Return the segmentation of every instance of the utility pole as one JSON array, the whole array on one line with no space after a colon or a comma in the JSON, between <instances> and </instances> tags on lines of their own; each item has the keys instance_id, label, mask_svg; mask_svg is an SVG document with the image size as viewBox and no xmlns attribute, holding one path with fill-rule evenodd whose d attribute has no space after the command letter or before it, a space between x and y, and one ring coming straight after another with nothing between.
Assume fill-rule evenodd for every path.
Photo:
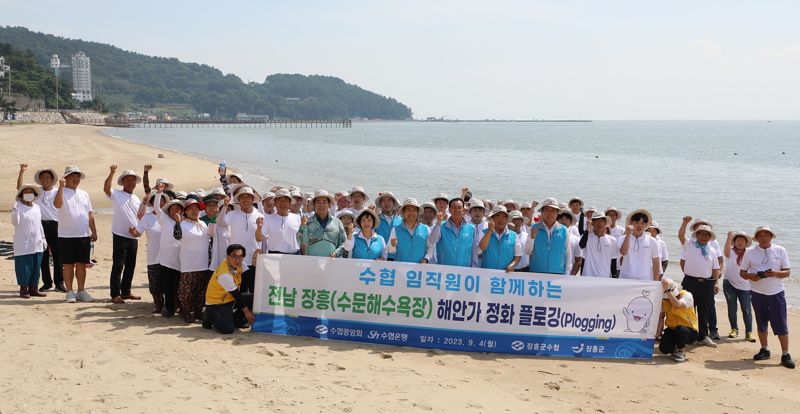
<instances>
[{"instance_id":1,"label":"utility pole","mask_svg":"<svg viewBox=\"0 0 800 414\"><path fill-rule=\"evenodd\" d=\"M55 75L56 79L56 109L58 112L59 106L59 80L58 71L60 67L60 60L57 54L53 54L51 58L51 66L54 70Z\"/></svg>"}]
</instances>

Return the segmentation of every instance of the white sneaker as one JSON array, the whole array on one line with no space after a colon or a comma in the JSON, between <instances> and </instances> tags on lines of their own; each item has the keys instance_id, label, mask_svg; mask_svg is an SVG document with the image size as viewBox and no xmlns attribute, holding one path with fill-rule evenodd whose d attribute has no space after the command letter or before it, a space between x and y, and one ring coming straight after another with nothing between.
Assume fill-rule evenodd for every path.
<instances>
[{"instance_id":1,"label":"white sneaker","mask_svg":"<svg viewBox=\"0 0 800 414\"><path fill-rule=\"evenodd\" d=\"M77 293L77 300L83 302L93 302L94 298L85 290L84 290Z\"/></svg>"},{"instance_id":2,"label":"white sneaker","mask_svg":"<svg viewBox=\"0 0 800 414\"><path fill-rule=\"evenodd\" d=\"M718 346L717 345L715 342L714 343L710 337L705 337L703 340L699 341L698 340L698 345L711 347L715 348Z\"/></svg>"},{"instance_id":3,"label":"white sneaker","mask_svg":"<svg viewBox=\"0 0 800 414\"><path fill-rule=\"evenodd\" d=\"M66 303L76 303L76 294L75 292L70 290L66 294Z\"/></svg>"}]
</instances>

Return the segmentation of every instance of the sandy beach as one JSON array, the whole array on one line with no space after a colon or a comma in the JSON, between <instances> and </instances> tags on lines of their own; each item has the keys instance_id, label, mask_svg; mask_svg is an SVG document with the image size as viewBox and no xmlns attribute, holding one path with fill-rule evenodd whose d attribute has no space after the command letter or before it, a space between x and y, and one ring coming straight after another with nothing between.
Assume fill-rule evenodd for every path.
<instances>
[{"instance_id":1,"label":"sandy beach","mask_svg":"<svg viewBox=\"0 0 800 414\"><path fill-rule=\"evenodd\" d=\"M759 348L741 338L720 340L718 349L689 347L687 363L677 364L661 354L646 362L539 358L491 354L469 354L267 335L242 332L224 337L195 325L153 315L147 287L144 241L141 245L133 291L144 300L115 306L108 299L108 275L112 262L109 205L101 189L111 163L141 172L143 164L154 164L151 179L164 176L184 190L217 186L214 163L172 152L110 138L94 127L70 125L26 125L0 128L1 159L4 171L0 178L0 239L10 241L14 237L9 215L19 163L29 163L25 182L32 182L33 171L49 166L61 173L67 164L79 165L88 177L80 186L90 193L97 215L99 239L94 252L99 264L88 271L87 284L97 303L64 304L64 295L53 291L45 298L19 299L12 260L0 261L0 368L1 413L210 412L235 413L260 411L285 413L352 412L550 413L573 412L642 412L767 413L798 412L800 379L798 372L780 367L777 337L770 336L773 359L755 364L751 357ZM797 314L790 314L790 329L797 344L800 321ZM728 325L724 306L718 308L720 333L727 333ZM793 345L795 359L800 355L800 346Z\"/></svg>"}]
</instances>

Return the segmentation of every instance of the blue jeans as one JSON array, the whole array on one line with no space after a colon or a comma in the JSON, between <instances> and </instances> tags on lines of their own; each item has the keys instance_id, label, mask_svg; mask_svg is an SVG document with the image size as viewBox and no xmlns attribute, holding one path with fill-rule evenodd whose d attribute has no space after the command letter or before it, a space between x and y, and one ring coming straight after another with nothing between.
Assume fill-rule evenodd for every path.
<instances>
[{"instance_id":1,"label":"blue jeans","mask_svg":"<svg viewBox=\"0 0 800 414\"><path fill-rule=\"evenodd\" d=\"M738 329L737 316L737 298L740 305L745 326L745 332L753 332L752 321L751 294L750 290L740 290L736 288L727 280L723 280L723 291L727 304L728 316L731 328L734 329Z\"/></svg>"}]
</instances>

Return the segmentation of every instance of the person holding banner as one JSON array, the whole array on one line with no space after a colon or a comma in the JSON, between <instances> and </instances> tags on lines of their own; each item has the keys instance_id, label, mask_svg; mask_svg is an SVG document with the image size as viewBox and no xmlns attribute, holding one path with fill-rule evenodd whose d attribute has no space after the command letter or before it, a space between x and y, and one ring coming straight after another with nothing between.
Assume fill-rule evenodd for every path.
<instances>
[{"instance_id":1,"label":"person holding banner","mask_svg":"<svg viewBox=\"0 0 800 414\"><path fill-rule=\"evenodd\" d=\"M382 260L386 258L386 244L383 238L374 231L374 225L380 220L377 214L373 210L365 209L358 216L355 223L359 230L354 233L353 231L347 231L347 238L344 244L344 249L349 255L349 257L357 259Z\"/></svg>"},{"instance_id":2,"label":"person holding banner","mask_svg":"<svg viewBox=\"0 0 800 414\"><path fill-rule=\"evenodd\" d=\"M712 327L709 320L709 309L714 306L714 296L719 290L720 267L717 258L717 253L710 243L716 236L710 226L702 225L695 228L692 240L684 244L679 255L681 269L685 275L682 284L683 288L692 293L697 311L699 326L698 344L713 347L717 347L709 335Z\"/></svg>"},{"instance_id":3,"label":"person holding banner","mask_svg":"<svg viewBox=\"0 0 800 414\"><path fill-rule=\"evenodd\" d=\"M630 213L626 220L627 224L624 237L617 239L621 258L620 279L652 280L656 281L660 280L661 268L658 242L645 231L652 220L652 216L647 210L639 209Z\"/></svg>"},{"instance_id":4,"label":"person holding banner","mask_svg":"<svg viewBox=\"0 0 800 414\"><path fill-rule=\"evenodd\" d=\"M590 221L591 231L585 232L580 241L580 246L579 255L583 258L582 276L609 278L615 273L615 261L619 255L619 251L616 239L607 233L607 227L610 223L611 219L601 212L597 212L592 217Z\"/></svg>"},{"instance_id":5,"label":"person holding banner","mask_svg":"<svg viewBox=\"0 0 800 414\"><path fill-rule=\"evenodd\" d=\"M698 335L698 322L694 307L694 300L692 294L686 290L682 290L678 284L671 280L666 278L661 281L664 292L664 298L662 302L662 317L659 321L657 335L662 332L662 327L666 326L661 335L659 350L664 354L672 354L674 362L682 362L686 361L684 350L687 345L694 343Z\"/></svg>"},{"instance_id":6,"label":"person holding banner","mask_svg":"<svg viewBox=\"0 0 800 414\"><path fill-rule=\"evenodd\" d=\"M263 240L263 228L258 223L264 220L263 214L256 210L254 204L260 203L261 199L251 186L242 185L234 194L232 199L225 196L223 207L220 211L216 221L216 227L229 230L229 243L243 245L253 253L245 257L245 262L248 267L243 273L242 292L252 292L254 288L255 272L255 260L257 255L261 253L260 247ZM237 209L229 210L231 201L238 205Z\"/></svg>"},{"instance_id":7,"label":"person holding banner","mask_svg":"<svg viewBox=\"0 0 800 414\"><path fill-rule=\"evenodd\" d=\"M546 198L540 207L541 221L531 227L530 242L531 249L525 249L531 253L530 264L531 272L540 273L565 274L567 266L567 250L570 246L569 229L556 221L560 210L558 201L553 198Z\"/></svg>"},{"instance_id":8,"label":"person holding banner","mask_svg":"<svg viewBox=\"0 0 800 414\"><path fill-rule=\"evenodd\" d=\"M440 211L437 215L438 224L431 233L431 242L436 245L437 264L467 267L471 267L473 262L477 262L476 251L481 238L479 233L473 224L468 223L465 219L464 201L460 198L450 199L447 207L450 213L450 217L446 218L446 213Z\"/></svg>"},{"instance_id":9,"label":"person holding banner","mask_svg":"<svg viewBox=\"0 0 800 414\"><path fill-rule=\"evenodd\" d=\"M300 249L299 242L297 237L301 224L301 219L299 215L291 212L290 209L293 201L289 191L281 188L275 191L275 195L274 200L276 212L266 216L262 232L264 239L262 244L265 244L264 250L271 254L298 254Z\"/></svg>"},{"instance_id":10,"label":"person holding banner","mask_svg":"<svg viewBox=\"0 0 800 414\"><path fill-rule=\"evenodd\" d=\"M478 253L481 257L481 267L487 269L503 269L508 273L513 272L518 264L523 252L522 247L516 233L508 229L508 214L506 208L501 205L497 205L489 215L488 226L481 239L479 245Z\"/></svg>"},{"instance_id":11,"label":"person holding banner","mask_svg":"<svg viewBox=\"0 0 800 414\"><path fill-rule=\"evenodd\" d=\"M301 225L297 237L306 255L322 257L342 257L344 250L344 243L346 239L346 232L342 223L338 218L331 216L330 209L334 202L334 197L324 190L317 190L311 200L315 212L309 217L301 216ZM351 234L353 229L352 225L347 228Z\"/></svg>"},{"instance_id":12,"label":"person holding banner","mask_svg":"<svg viewBox=\"0 0 800 414\"><path fill-rule=\"evenodd\" d=\"M419 222L418 219L422 212L422 208L416 199L411 198L404 200L400 210L403 220L399 224L393 227L390 236L390 241L387 250L389 254L395 254L395 260L399 262L422 263L428 263L432 257L435 245L429 240L430 228L426 225Z\"/></svg>"},{"instance_id":13,"label":"person holding banner","mask_svg":"<svg viewBox=\"0 0 800 414\"><path fill-rule=\"evenodd\" d=\"M205 293L205 310L202 325L206 329L215 329L222 334L231 334L238 328L244 327L244 321L252 325L256 320L251 310L253 306L253 295L239 292L242 280L242 265L247 251L242 245L232 244L227 247L226 258L215 271L209 280Z\"/></svg>"}]
</instances>

